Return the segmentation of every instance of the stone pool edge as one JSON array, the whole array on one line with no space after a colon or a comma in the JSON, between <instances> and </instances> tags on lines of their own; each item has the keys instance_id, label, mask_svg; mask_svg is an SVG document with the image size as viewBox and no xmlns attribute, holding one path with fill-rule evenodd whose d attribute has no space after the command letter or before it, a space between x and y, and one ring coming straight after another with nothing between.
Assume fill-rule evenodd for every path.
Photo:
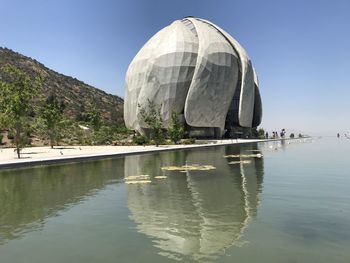
<instances>
[{"instance_id":1,"label":"stone pool edge","mask_svg":"<svg viewBox=\"0 0 350 263\"><path fill-rule=\"evenodd\" d=\"M137 149L133 151L124 151L108 152L92 154L86 154L66 156L59 156L42 158L34 159L18 159L7 161L0 162L0 170L8 169L23 168L47 165L76 163L74 162L99 160L127 156L132 155L145 154L149 154L158 152L169 151L192 149L210 147L230 145L235 145L251 143L274 141L291 140L288 138L285 139L253 139L241 140L219 140L206 144L175 145L162 145L149 149L146 148L141 150ZM115 146L117 150L118 146Z\"/></svg>"}]
</instances>

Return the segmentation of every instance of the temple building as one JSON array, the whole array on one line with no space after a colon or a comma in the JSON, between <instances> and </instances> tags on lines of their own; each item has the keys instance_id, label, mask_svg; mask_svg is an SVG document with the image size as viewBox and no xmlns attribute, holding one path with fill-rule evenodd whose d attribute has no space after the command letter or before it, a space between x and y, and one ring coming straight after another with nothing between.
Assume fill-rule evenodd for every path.
<instances>
[{"instance_id":1,"label":"temple building","mask_svg":"<svg viewBox=\"0 0 350 263\"><path fill-rule=\"evenodd\" d=\"M206 137L219 138L224 136L233 137L234 133L257 126L262 122L262 104L260 95L257 75L246 52L234 38L218 26L206 20L192 17L187 17L181 20L177 20L154 35L141 49L130 64L126 75L125 88L124 119L127 127L143 134L147 132L147 126L142 120L140 109L147 106L149 100L160 106L165 129L169 126L173 110L177 113L189 135L195 137Z\"/></svg>"}]
</instances>

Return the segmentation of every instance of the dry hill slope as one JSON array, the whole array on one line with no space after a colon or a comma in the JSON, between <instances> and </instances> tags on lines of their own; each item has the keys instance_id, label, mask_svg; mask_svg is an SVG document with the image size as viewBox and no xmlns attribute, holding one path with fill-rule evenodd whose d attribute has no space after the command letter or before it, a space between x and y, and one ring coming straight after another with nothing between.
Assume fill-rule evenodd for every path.
<instances>
[{"instance_id":1,"label":"dry hill slope","mask_svg":"<svg viewBox=\"0 0 350 263\"><path fill-rule=\"evenodd\" d=\"M117 96L112 95L82 82L76 79L56 72L46 67L34 59L25 56L6 48L0 47L0 75L2 74L1 69L5 64L11 64L24 71L31 76L36 76L38 72L43 76L44 80L41 93L46 97L52 92L56 94L58 98L64 101L66 106L65 113L70 119L78 119L84 113L86 106L90 101L94 101L97 107L101 111L104 121L108 123L114 123L119 125L123 125L123 99Z\"/></svg>"}]
</instances>

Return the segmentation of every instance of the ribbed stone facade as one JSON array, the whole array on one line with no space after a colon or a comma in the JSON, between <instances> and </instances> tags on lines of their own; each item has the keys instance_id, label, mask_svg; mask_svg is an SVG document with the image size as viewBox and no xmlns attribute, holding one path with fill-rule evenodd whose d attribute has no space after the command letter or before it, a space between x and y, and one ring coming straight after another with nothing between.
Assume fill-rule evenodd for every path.
<instances>
[{"instance_id":1,"label":"ribbed stone facade","mask_svg":"<svg viewBox=\"0 0 350 263\"><path fill-rule=\"evenodd\" d=\"M161 114L164 121L164 129L169 126L172 111L176 111L189 132L193 131L206 136L219 137L226 131L234 127L256 127L261 123L262 115L262 107L257 76L248 55L238 42L222 29L208 21L197 18L188 17L174 22L157 33L142 47L129 66L126 77L124 116L126 126L141 133L147 128L140 115L140 109L148 106L148 99L161 107Z\"/></svg>"}]
</instances>

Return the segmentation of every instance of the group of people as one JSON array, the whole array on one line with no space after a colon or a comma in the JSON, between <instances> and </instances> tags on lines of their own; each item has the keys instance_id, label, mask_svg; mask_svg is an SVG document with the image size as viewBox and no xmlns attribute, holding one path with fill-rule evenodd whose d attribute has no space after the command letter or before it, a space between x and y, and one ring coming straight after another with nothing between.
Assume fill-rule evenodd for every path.
<instances>
[{"instance_id":1,"label":"group of people","mask_svg":"<svg viewBox=\"0 0 350 263\"><path fill-rule=\"evenodd\" d=\"M273 131L272 133L272 137L271 137L272 139L281 138L285 138L285 136L286 132L284 128L283 128L279 134L277 131ZM267 139L269 138L269 134L270 133L266 132L265 137Z\"/></svg>"},{"instance_id":2,"label":"group of people","mask_svg":"<svg viewBox=\"0 0 350 263\"><path fill-rule=\"evenodd\" d=\"M350 137L347 136L347 134L344 134L344 136L345 138L350 139ZM340 138L340 134L338 132L337 134L337 138Z\"/></svg>"}]
</instances>

